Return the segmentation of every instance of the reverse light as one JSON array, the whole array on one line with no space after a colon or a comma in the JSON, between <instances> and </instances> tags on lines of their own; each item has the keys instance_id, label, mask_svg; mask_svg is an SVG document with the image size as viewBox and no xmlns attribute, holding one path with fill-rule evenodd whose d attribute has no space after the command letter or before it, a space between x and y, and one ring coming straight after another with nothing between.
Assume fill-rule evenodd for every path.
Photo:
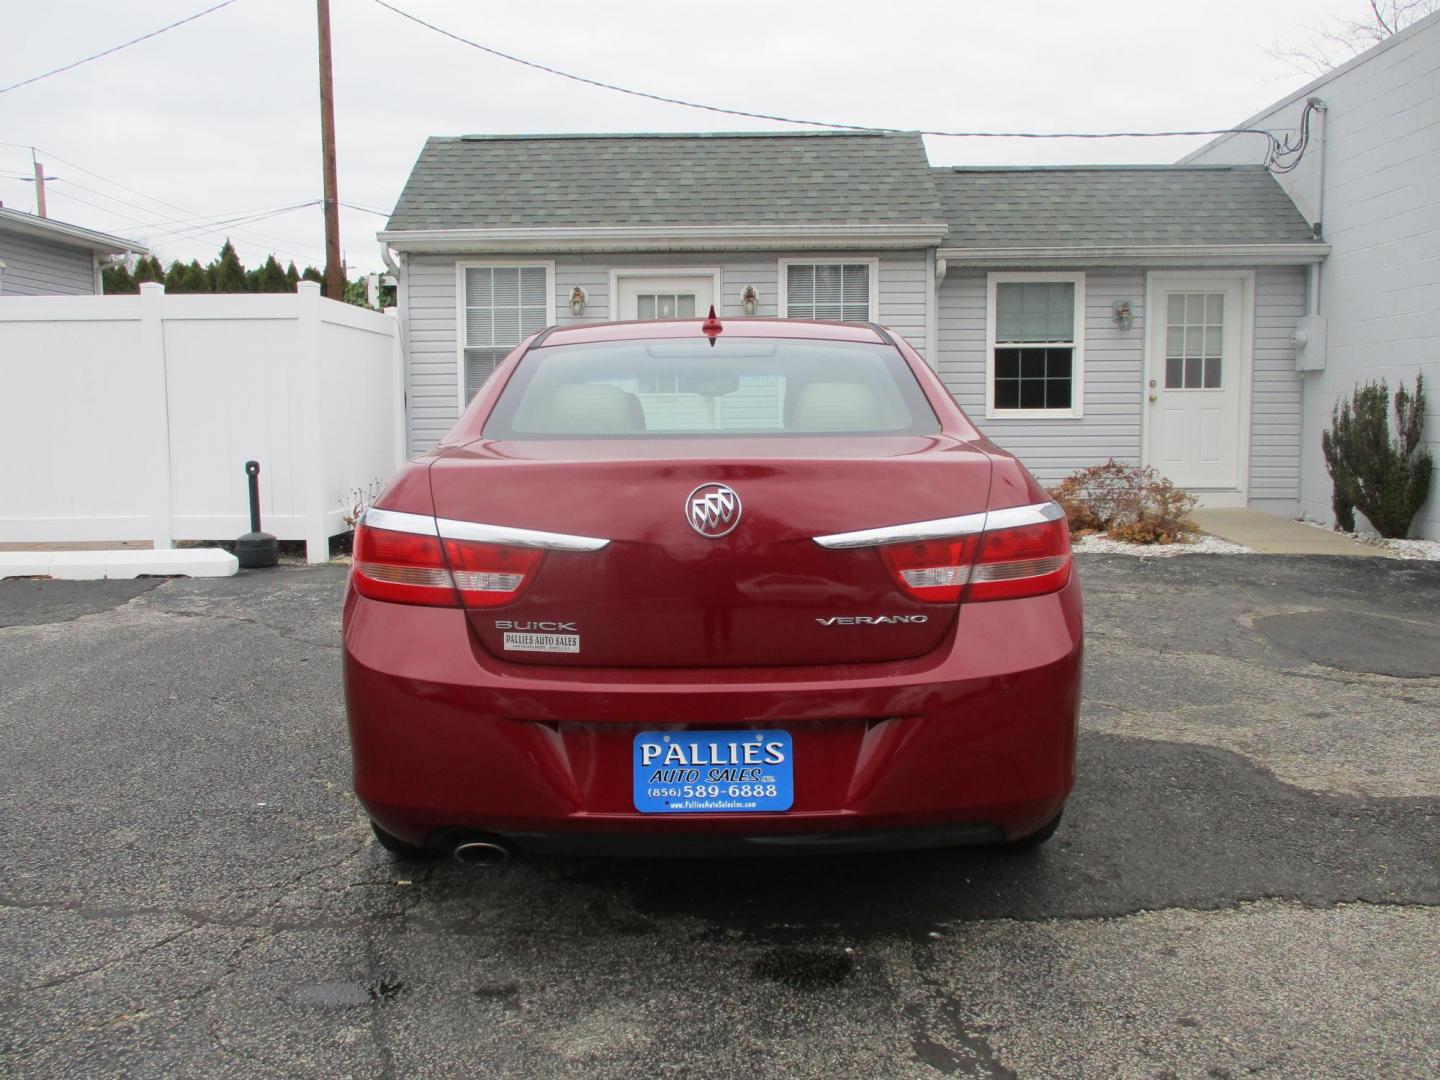
<instances>
[{"instance_id":1,"label":"reverse light","mask_svg":"<svg viewBox=\"0 0 1440 1080\"><path fill-rule=\"evenodd\" d=\"M354 556L354 586L362 596L391 602L429 606L480 608L497 606L516 599L543 562L544 550L456 539L376 528L362 523L356 529Z\"/></svg>"},{"instance_id":2,"label":"reverse light","mask_svg":"<svg viewBox=\"0 0 1440 1080\"><path fill-rule=\"evenodd\" d=\"M879 548L880 555L895 582L907 594L916 599L931 602L957 602L966 584L979 541L976 535L917 541L883 546Z\"/></svg>"},{"instance_id":3,"label":"reverse light","mask_svg":"<svg viewBox=\"0 0 1440 1080\"><path fill-rule=\"evenodd\" d=\"M457 591L465 608L494 607L514 600L537 571L545 555L544 550L445 538L443 543Z\"/></svg>"}]
</instances>

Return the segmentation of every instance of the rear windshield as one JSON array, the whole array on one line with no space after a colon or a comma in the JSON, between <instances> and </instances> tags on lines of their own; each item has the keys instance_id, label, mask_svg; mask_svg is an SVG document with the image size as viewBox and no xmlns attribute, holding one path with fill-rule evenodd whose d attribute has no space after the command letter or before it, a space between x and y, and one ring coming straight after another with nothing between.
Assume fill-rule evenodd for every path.
<instances>
[{"instance_id":1,"label":"rear windshield","mask_svg":"<svg viewBox=\"0 0 1440 1080\"><path fill-rule=\"evenodd\" d=\"M545 439L598 436L624 438L682 436L935 434L940 424L907 364L894 346L848 342L747 339L728 342L698 338L547 346L527 353L504 390L483 431L487 439Z\"/></svg>"}]
</instances>

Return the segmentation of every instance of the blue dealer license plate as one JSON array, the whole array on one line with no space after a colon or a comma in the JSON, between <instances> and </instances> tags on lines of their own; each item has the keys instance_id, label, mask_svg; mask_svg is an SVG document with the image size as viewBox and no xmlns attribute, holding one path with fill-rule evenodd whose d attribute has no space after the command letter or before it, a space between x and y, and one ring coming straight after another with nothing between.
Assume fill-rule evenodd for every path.
<instances>
[{"instance_id":1,"label":"blue dealer license plate","mask_svg":"<svg viewBox=\"0 0 1440 1080\"><path fill-rule=\"evenodd\" d=\"M638 733L633 742L634 806L639 813L779 812L789 810L793 802L793 754L790 733L782 731L674 731Z\"/></svg>"}]
</instances>

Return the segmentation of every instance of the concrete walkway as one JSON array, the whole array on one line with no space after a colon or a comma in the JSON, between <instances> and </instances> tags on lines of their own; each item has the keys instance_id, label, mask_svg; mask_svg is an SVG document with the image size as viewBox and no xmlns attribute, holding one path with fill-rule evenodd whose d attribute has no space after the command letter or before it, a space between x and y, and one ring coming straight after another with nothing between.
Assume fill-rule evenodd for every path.
<instances>
[{"instance_id":1,"label":"concrete walkway","mask_svg":"<svg viewBox=\"0 0 1440 1080\"><path fill-rule=\"evenodd\" d=\"M1189 515L1202 531L1233 543L1240 544L1264 553L1294 555L1336 555L1392 557L1384 548L1359 541L1345 534L1320 529L1258 510L1248 509L1199 509Z\"/></svg>"}]
</instances>

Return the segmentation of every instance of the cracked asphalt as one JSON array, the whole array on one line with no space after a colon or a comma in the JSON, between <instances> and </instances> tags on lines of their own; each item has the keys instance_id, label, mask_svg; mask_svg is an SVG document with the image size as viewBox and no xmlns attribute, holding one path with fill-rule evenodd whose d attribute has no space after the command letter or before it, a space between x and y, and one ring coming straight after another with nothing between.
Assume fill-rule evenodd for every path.
<instances>
[{"instance_id":1,"label":"cracked asphalt","mask_svg":"<svg viewBox=\"0 0 1440 1080\"><path fill-rule=\"evenodd\" d=\"M0 583L0 1075L21 1077L560 1076L1013 1077L1434 1077L1440 1074L1440 565L1345 558L1082 556L1089 648L1078 787L1057 838L1029 856L978 850L753 862L521 861L497 870L397 867L374 843L350 793L338 664L340 567L253 572L231 579Z\"/></svg>"}]
</instances>

